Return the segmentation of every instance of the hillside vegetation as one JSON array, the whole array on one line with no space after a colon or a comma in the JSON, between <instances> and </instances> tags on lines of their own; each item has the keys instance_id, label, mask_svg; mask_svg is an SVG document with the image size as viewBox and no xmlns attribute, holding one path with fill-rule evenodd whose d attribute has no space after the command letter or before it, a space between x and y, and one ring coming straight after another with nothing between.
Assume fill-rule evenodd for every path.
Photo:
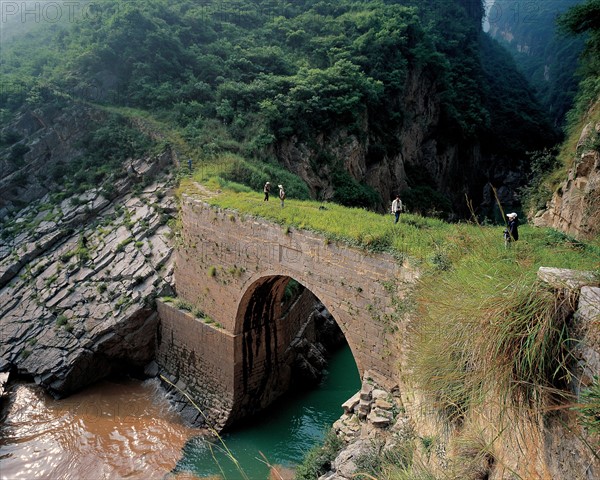
<instances>
[{"instance_id":1,"label":"hillside vegetation","mask_svg":"<svg viewBox=\"0 0 600 480\"><path fill-rule=\"evenodd\" d=\"M1 66L3 81L1 120L7 126L25 109L42 112L84 102L148 111L179 131L195 152L194 160L200 162L207 156L230 151L256 162L282 163L280 147L290 141L305 146L309 170L322 180L322 185L309 185L310 195L326 197L350 206L383 207L389 190L400 188L420 211L465 210L461 190L471 190L478 201L491 164L501 168L493 182L502 183L507 169L528 168L525 152L551 144L556 137L534 99L524 77L518 74L510 57L480 32L481 8L472 2L431 0L402 2L345 0L333 3L308 0L289 3L239 1L197 4L189 0L107 1L90 4L85 13L68 20L36 29L4 42ZM382 185L340 157L335 144L337 136L358 142L368 172L390 159L394 183ZM17 132L5 127L2 142L13 154L13 169L19 168L27 142ZM436 151L454 155L466 172L450 172L445 179L435 177ZM397 158L409 139L399 136L403 128L407 135L436 136L434 145L407 151L413 158ZM412 104L428 101L436 118L414 118L421 114ZM406 89L412 81L428 90L415 93ZM480 151L487 159L484 167L473 153ZM324 145L322 139L331 138L332 145Z\"/></svg>"},{"instance_id":2,"label":"hillside vegetation","mask_svg":"<svg viewBox=\"0 0 600 480\"><path fill-rule=\"evenodd\" d=\"M584 392L574 410L570 386L573 302L536 281L539 266L588 270L598 277L600 270L600 245L597 239L584 242L553 230L520 226L521 239L506 249L502 237L503 228L479 217L465 184L446 183L443 190L429 172L442 167L431 159L451 151L459 161L447 175L453 179L466 177L480 188L491 179L477 169L477 158L499 166L497 176L521 175L530 167L525 152L551 145L557 137L508 53L480 33L481 4L462 0L391 1L240 1L209 4L185 0L108 0L90 5L86 16L12 37L2 48L1 160L3 178L13 178L9 191L16 200L30 181L30 160L38 144L26 134L25 118L60 120L62 113L90 109L69 160L38 172L56 204L93 186L103 189L96 195L111 198L116 177L126 177L128 159L169 152L178 163L179 193L201 197L212 205L274 220L290 236L299 228L322 232L326 243L339 242L378 252L387 252L420 268L423 278L416 296L399 307L397 319L418 318L411 326L411 385L428 399L433 415L458 429L491 404L497 437L480 439L477 431L465 429L468 457L488 462L495 442L512 427L513 414L547 419L554 410L575 414L577 424L598 435L598 380ZM389 206L386 198L319 141L325 137L361 144L369 169L392 157L402 164L403 195L409 210L395 226L392 217L372 210ZM598 17L597 1L589 2L564 17L563 24L574 32L589 31L582 87L573 119L590 110L599 93L597 24L585 19ZM283 166L279 150L292 139L300 139L310 152L308 168L327 176L328 188L319 189ZM426 164L403 162L394 156L403 146L397 133L402 130L434 138ZM39 226L41 210L18 222L11 215L27 203L13 200L3 213L2 243ZM381 478L434 478L412 469L410 455L401 462L382 460L374 474ZM262 201L261 187L266 180L286 185L286 207ZM534 189L546 184L554 159L540 156L533 166ZM421 128L428 120L415 114L414 104L426 98L439 114L435 128ZM470 220L449 224L432 216L448 216L461 200ZM422 96L406 95L410 82L431 90ZM120 248L144 248L128 236ZM485 478L473 470L453 478ZM504 220L503 202L490 201ZM420 437L428 456L433 439Z\"/></svg>"}]
</instances>

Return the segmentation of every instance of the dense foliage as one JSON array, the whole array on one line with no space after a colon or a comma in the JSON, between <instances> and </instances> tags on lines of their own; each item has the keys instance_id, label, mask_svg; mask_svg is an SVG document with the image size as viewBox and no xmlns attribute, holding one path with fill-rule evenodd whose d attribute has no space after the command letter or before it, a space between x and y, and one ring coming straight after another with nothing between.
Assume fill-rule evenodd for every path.
<instances>
[{"instance_id":1,"label":"dense foliage","mask_svg":"<svg viewBox=\"0 0 600 480\"><path fill-rule=\"evenodd\" d=\"M570 124L576 123L600 97L600 0L590 0L572 8L559 18L559 25L563 31L575 35L586 34L585 47L581 60L580 73L582 79L576 101L576 106L569 115Z\"/></svg>"},{"instance_id":2,"label":"dense foliage","mask_svg":"<svg viewBox=\"0 0 600 480\"><path fill-rule=\"evenodd\" d=\"M7 119L24 104L32 107L80 99L105 104L148 109L180 129L187 143L206 153L234 152L263 161L272 158L277 143L294 135L309 143L340 128L355 135L367 146L368 163L399 151L397 131L405 123L419 120L407 117L405 91L408 74L416 71L433 86L431 93L442 106L440 144L486 140L485 144L509 154L547 144L548 130L523 78L518 78L513 65L481 34L480 21L482 10L480 2L435 0L420 1L362 0L273 2L269 0L210 2L151 0L109 0L90 4L80 14L5 42L1 63L3 79L2 118ZM330 182L336 189L336 199L351 205L372 206L378 195L346 174L342 159L319 154L319 145L314 145L318 162L327 162Z\"/></svg>"},{"instance_id":3,"label":"dense foliage","mask_svg":"<svg viewBox=\"0 0 600 480\"><path fill-rule=\"evenodd\" d=\"M496 0L489 13L490 34L511 52L519 68L535 88L537 96L556 125L562 125L567 112L571 107L577 88L577 79L575 75L578 57L582 49L583 42L581 38L567 37L557 31L555 19L558 14L564 12L570 7L576 4L580 0L556 0L549 2L515 2L511 0Z\"/></svg>"}]
</instances>

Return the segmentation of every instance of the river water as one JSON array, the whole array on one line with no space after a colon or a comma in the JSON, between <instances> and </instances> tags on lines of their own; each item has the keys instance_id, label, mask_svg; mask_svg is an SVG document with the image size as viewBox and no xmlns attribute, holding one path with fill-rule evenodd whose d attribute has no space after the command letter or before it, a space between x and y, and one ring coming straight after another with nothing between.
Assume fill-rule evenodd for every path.
<instances>
[{"instance_id":1,"label":"river water","mask_svg":"<svg viewBox=\"0 0 600 480\"><path fill-rule=\"evenodd\" d=\"M342 413L340 405L360 388L359 374L349 348L345 347L331 358L327 376L316 390L293 395L273 406L269 411L222 437L225 446L238 465L229 460L220 441L207 441L204 432L184 426L171 410L158 381L106 380L64 400L54 400L35 385L19 385L14 387L2 413L0 428L0 479L5 480L28 480L32 479L69 480L196 478L214 478L264 480L268 478L271 465L293 468L310 448L322 440L325 431Z\"/></svg>"}]
</instances>

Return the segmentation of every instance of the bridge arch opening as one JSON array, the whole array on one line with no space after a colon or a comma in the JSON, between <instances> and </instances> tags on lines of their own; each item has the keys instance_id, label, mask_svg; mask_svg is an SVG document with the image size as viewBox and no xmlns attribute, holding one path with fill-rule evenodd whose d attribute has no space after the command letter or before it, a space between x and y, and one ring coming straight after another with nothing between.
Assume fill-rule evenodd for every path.
<instances>
[{"instance_id":1,"label":"bridge arch opening","mask_svg":"<svg viewBox=\"0 0 600 480\"><path fill-rule=\"evenodd\" d=\"M326 368L329 355L339 348L349 343L337 322L329 312L326 304L307 287L290 276L282 275L266 275L255 280L241 297L236 317L235 334L241 344L236 350L234 403L236 407L228 423L232 423L264 410L276 400L292 390L312 388L318 385Z\"/></svg>"}]
</instances>

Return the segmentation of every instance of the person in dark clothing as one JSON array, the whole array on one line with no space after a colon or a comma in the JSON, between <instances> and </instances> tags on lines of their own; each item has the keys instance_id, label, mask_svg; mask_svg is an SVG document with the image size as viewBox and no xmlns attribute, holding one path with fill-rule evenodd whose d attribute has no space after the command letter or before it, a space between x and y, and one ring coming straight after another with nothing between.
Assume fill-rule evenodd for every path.
<instances>
[{"instance_id":1,"label":"person in dark clothing","mask_svg":"<svg viewBox=\"0 0 600 480\"><path fill-rule=\"evenodd\" d=\"M267 181L264 186L263 191L265 196L264 197L264 201L268 201L269 199L270 186L270 182Z\"/></svg>"},{"instance_id":2,"label":"person in dark clothing","mask_svg":"<svg viewBox=\"0 0 600 480\"><path fill-rule=\"evenodd\" d=\"M510 242L518 240L519 236L518 229L518 225L517 214L513 212L508 214L507 215L508 222L506 230L504 232L505 246L509 246Z\"/></svg>"}]
</instances>

